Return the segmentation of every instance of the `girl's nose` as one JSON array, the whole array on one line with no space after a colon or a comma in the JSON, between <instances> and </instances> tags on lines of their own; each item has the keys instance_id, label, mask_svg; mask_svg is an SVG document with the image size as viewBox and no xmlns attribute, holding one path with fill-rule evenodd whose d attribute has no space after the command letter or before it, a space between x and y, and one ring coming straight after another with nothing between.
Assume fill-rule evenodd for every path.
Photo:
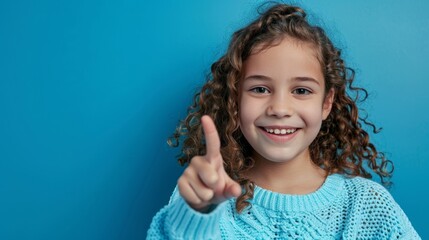
<instances>
[{"instance_id":1,"label":"girl's nose","mask_svg":"<svg viewBox=\"0 0 429 240\"><path fill-rule=\"evenodd\" d=\"M286 117L290 117L293 113L293 106L292 101L288 98L287 94L280 94L276 95L273 95L271 100L266 111L268 116L273 116L279 118Z\"/></svg>"}]
</instances>

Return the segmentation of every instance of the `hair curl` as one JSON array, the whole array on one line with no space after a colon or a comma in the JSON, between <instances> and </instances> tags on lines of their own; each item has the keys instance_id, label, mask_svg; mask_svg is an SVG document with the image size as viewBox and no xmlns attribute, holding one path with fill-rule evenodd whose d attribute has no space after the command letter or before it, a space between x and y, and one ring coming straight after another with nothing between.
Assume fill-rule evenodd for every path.
<instances>
[{"instance_id":1,"label":"hair curl","mask_svg":"<svg viewBox=\"0 0 429 240\"><path fill-rule=\"evenodd\" d=\"M325 81L325 93L333 87L335 94L332 109L328 117L322 124L320 132L310 146L310 153L313 163L325 169L328 174L339 173L349 176L362 176L366 178L372 178L372 174L364 167L368 167L379 176L384 185L389 186L393 170L393 163L385 158L384 154L378 151L374 145L369 139L369 134L363 129L362 124L369 126L375 134L378 131L374 124L359 116L359 110L356 103L365 100L368 95L366 90L353 85L355 73L353 69L346 67L340 51L332 43L322 28L311 25L306 18L306 14L301 8L284 4L275 4L265 11L255 20L245 27L237 31L233 35L226 53L211 66L211 73L201 91L195 95L193 103L188 109L188 116L181 121L175 132L169 139L169 145L175 147L182 145L182 150L178 160L181 165L188 163L195 155L204 155L206 150L203 132L200 123L200 118L204 115L210 115L214 121L218 131L221 143L221 151L226 172L244 188L243 194L236 200L236 208L239 213L251 203L247 201L253 197L254 184L242 174L253 166L253 161L250 156L252 149L241 132L238 121L239 101L239 83L243 73L243 64L250 55L260 46L267 47L272 46L286 37L312 44L318 52L318 59L322 67ZM359 93L363 93L363 97L359 99Z\"/></svg>"}]
</instances>

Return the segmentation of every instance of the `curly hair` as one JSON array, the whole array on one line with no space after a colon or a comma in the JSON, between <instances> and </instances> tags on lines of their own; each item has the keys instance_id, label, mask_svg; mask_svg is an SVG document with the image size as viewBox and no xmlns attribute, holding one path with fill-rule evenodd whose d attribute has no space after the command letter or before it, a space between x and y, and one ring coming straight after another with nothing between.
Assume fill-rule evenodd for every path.
<instances>
[{"instance_id":1,"label":"curly hair","mask_svg":"<svg viewBox=\"0 0 429 240\"><path fill-rule=\"evenodd\" d=\"M243 136L239 126L239 82L243 74L243 64L249 56L257 50L274 45L286 37L312 44L318 53L318 59L321 65L325 81L325 95L332 87L335 91L332 109L327 119L323 121L320 131L309 147L311 159L317 165L323 168L328 174L339 173L349 176L361 176L367 178L372 178L371 171L377 174L385 186L389 186L391 177L393 173L393 163L370 142L368 133L363 128L363 124L370 127L374 133L378 132L377 127L365 118L360 117L357 102L365 100L368 95L366 90L353 85L355 73L353 69L346 67L340 50L336 48L321 27L312 25L307 21L306 14L301 8L284 4L275 4L260 14L258 18L233 34L227 52L217 61L212 64L211 72L200 92L196 93L193 103L188 109L188 116L181 121L175 132L169 139L169 145L175 147L182 146L182 150L178 160L181 165L186 165L195 155L204 155L206 150L200 119L204 114L212 117L218 130L221 143L221 151L226 172L244 188L243 193L237 198L236 209L239 213L250 204L248 200L253 197L254 185L243 173L253 167L254 161L251 157L252 148Z\"/></svg>"}]
</instances>

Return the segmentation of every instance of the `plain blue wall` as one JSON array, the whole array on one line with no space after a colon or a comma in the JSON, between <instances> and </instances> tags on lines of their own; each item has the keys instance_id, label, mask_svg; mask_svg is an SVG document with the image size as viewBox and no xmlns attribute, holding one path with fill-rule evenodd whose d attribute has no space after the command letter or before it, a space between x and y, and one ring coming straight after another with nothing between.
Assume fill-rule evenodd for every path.
<instances>
[{"instance_id":1,"label":"plain blue wall","mask_svg":"<svg viewBox=\"0 0 429 240\"><path fill-rule=\"evenodd\" d=\"M175 161L176 150L168 148L165 143L178 121L184 114L194 92L201 84L212 62L221 55L232 32L255 15L255 6L262 1L135 1L42 1L17 0L0 1L0 239L144 239L152 217L166 203L182 169ZM429 129L428 96L429 16L429 1L420 0L406 6L403 1L339 1L303 1L302 5L317 16L314 21L323 23L342 49L349 65L357 69L357 81L368 89L371 95L365 106L370 113L370 119L383 128L382 133L375 136L374 140L396 164L395 185L391 192L407 214L423 239L429 238L427 196L428 143Z\"/></svg>"}]
</instances>

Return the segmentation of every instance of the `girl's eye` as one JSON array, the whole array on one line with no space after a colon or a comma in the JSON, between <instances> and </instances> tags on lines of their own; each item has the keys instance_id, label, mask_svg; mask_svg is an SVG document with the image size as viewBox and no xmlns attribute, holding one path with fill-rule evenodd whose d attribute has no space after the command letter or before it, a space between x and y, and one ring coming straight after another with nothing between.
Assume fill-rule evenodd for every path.
<instances>
[{"instance_id":1,"label":"girl's eye","mask_svg":"<svg viewBox=\"0 0 429 240\"><path fill-rule=\"evenodd\" d=\"M255 93L262 94L270 93L269 92L269 90L267 88L263 87L255 87L249 90L253 92Z\"/></svg>"},{"instance_id":2,"label":"girl's eye","mask_svg":"<svg viewBox=\"0 0 429 240\"><path fill-rule=\"evenodd\" d=\"M313 93L309 90L304 88L298 88L294 90L293 91L292 93L299 95L307 95Z\"/></svg>"}]
</instances>

